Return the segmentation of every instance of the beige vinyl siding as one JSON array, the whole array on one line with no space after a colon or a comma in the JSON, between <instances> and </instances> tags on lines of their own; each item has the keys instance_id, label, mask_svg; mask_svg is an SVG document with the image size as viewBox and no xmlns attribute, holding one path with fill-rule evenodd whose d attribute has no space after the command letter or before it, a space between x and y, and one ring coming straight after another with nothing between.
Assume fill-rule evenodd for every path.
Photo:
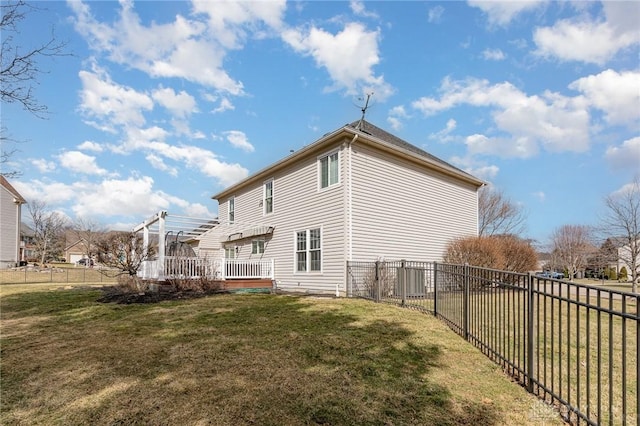
<instances>
[{"instance_id":1,"label":"beige vinyl siding","mask_svg":"<svg viewBox=\"0 0 640 426\"><path fill-rule=\"evenodd\" d=\"M433 261L441 259L446 245L452 238L477 234L477 194L475 186L459 182L455 179L419 166L406 160L390 157L356 143L352 148L352 204L353 208L352 227L352 260L375 260L379 258Z\"/></svg>"},{"instance_id":2,"label":"beige vinyl siding","mask_svg":"<svg viewBox=\"0 0 640 426\"><path fill-rule=\"evenodd\" d=\"M302 159L292 166L282 170L235 194L235 220L238 227L249 227L253 224L262 224L275 227L273 234L265 236L265 252L261 255L251 255L251 244L253 237L229 243L239 246L238 259L275 259L275 273L279 288L292 291L327 292L334 292L337 284L344 292L344 271L345 267L344 248L344 152L339 144L334 144L319 152ZM322 264L322 272L312 271L297 274L294 270L295 252L295 231L321 228ZM318 157L333 151L340 147L340 176L338 184L319 190L318 173ZM273 178L273 213L264 216L262 203L264 182ZM228 198L219 200L219 218L226 218ZM229 228L228 224L220 225L219 232ZM201 241L200 248L205 246ZM225 230L223 235L229 234Z\"/></svg>"},{"instance_id":3,"label":"beige vinyl siding","mask_svg":"<svg viewBox=\"0 0 640 426\"><path fill-rule=\"evenodd\" d=\"M17 261L19 243L17 229L17 216L20 208L14 202L14 197L4 186L0 186L0 268L14 267Z\"/></svg>"}]
</instances>

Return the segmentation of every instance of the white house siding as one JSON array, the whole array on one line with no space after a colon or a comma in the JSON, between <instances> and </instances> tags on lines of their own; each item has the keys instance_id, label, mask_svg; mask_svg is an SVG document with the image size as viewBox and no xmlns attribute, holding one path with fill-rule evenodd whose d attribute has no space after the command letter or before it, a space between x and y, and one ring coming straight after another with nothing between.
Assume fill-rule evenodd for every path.
<instances>
[{"instance_id":1,"label":"white house siding","mask_svg":"<svg viewBox=\"0 0 640 426\"><path fill-rule=\"evenodd\" d=\"M393 157L356 143L352 147L352 201L353 211L352 222L353 244L352 259L370 261L382 258L397 260L401 259L427 261L437 261L441 259L447 243L455 237L477 235L477 196L476 187L435 171L431 171L406 160Z\"/></svg>"},{"instance_id":2,"label":"white house siding","mask_svg":"<svg viewBox=\"0 0 640 426\"><path fill-rule=\"evenodd\" d=\"M4 186L0 186L0 268L5 268L15 266L18 259L19 245L19 233L18 233L20 206L14 203L15 197Z\"/></svg>"},{"instance_id":3,"label":"white house siding","mask_svg":"<svg viewBox=\"0 0 640 426\"><path fill-rule=\"evenodd\" d=\"M239 225L260 223L274 227L273 235L266 235L265 251L262 256L251 255L251 238L228 243L239 246L238 259L275 259L275 272L278 288L289 291L328 292L334 293L337 285L344 289L344 211L343 207L344 171L343 148L337 143L296 162L293 166L279 171L232 195L235 199L235 220ZM295 231L322 228L322 272L294 273L295 249ZM318 157L330 152L340 147L340 183L321 191L318 190ZM273 213L264 216L262 207L263 183L273 178ZM219 218L227 220L228 198L219 200ZM220 231L228 226L222 225ZM206 246L201 242L200 247Z\"/></svg>"}]
</instances>

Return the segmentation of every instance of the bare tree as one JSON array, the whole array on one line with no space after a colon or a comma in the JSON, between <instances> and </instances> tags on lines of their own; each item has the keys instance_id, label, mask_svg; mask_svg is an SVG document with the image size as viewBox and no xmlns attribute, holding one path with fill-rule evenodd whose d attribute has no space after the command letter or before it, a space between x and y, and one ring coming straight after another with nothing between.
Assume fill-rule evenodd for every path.
<instances>
[{"instance_id":1,"label":"bare tree","mask_svg":"<svg viewBox=\"0 0 640 426\"><path fill-rule=\"evenodd\" d=\"M630 185L624 186L623 190L616 193L605 198L605 204L607 208L607 213L602 219L602 228L610 235L621 240L623 244L618 251L618 256L620 260L628 265L631 274L632 282L632 292L638 293L638 282L640 279L640 176L636 176Z\"/></svg>"},{"instance_id":2,"label":"bare tree","mask_svg":"<svg viewBox=\"0 0 640 426\"><path fill-rule=\"evenodd\" d=\"M98 222L89 218L77 218L72 226L72 233L78 241L83 253L87 258L92 259L95 254L96 256L96 245L99 239L105 233L105 228Z\"/></svg>"},{"instance_id":3,"label":"bare tree","mask_svg":"<svg viewBox=\"0 0 640 426\"><path fill-rule=\"evenodd\" d=\"M144 248L142 237L138 234L130 232L109 232L96 241L96 247L98 262L117 270L119 275L123 274L127 274L132 277L136 277L138 271L144 262L155 255L155 250L151 247Z\"/></svg>"},{"instance_id":4,"label":"bare tree","mask_svg":"<svg viewBox=\"0 0 640 426\"><path fill-rule=\"evenodd\" d=\"M35 96L35 87L38 83L38 76L45 72L38 63L41 59L54 57L69 56L65 51L67 43L58 41L55 36L53 29L49 40L35 46L26 47L19 44L21 30L20 25L29 13L40 10L36 7L28 4L23 0L12 0L0 2L0 32L2 36L2 43L0 49L0 99L3 104L17 103L25 110L40 118L44 118L47 111L47 106L39 102ZM15 140L8 136L7 129L3 126L0 130L0 166L2 166L1 174L8 177L19 175L19 171L5 169L11 157L17 150L14 146Z\"/></svg>"},{"instance_id":5,"label":"bare tree","mask_svg":"<svg viewBox=\"0 0 640 426\"><path fill-rule=\"evenodd\" d=\"M526 217L521 208L515 204L501 191L485 186L480 189L478 195L479 227L479 236L508 235L506 234L519 235L524 233Z\"/></svg>"},{"instance_id":6,"label":"bare tree","mask_svg":"<svg viewBox=\"0 0 640 426\"><path fill-rule=\"evenodd\" d=\"M49 210L45 202L41 201L32 201L27 204L29 213L34 231L34 238L35 250L40 259L40 263L43 264L47 261L60 255L62 250L63 238L63 234L67 221L66 217L57 212Z\"/></svg>"},{"instance_id":7,"label":"bare tree","mask_svg":"<svg viewBox=\"0 0 640 426\"><path fill-rule=\"evenodd\" d=\"M0 22L0 30L3 34L0 55L0 97L3 103L20 103L24 109L39 117L48 110L46 105L39 103L35 97L34 90L38 76L44 72L37 62L44 57L52 57L69 56L65 51L67 43L58 41L53 32L48 40L34 47L24 47L18 43L20 32L20 24L28 14L38 9L23 0L3 2L0 6L1 15Z\"/></svg>"},{"instance_id":8,"label":"bare tree","mask_svg":"<svg viewBox=\"0 0 640 426\"><path fill-rule=\"evenodd\" d=\"M596 250L591 242L591 231L589 227L580 225L564 225L554 231L552 235L552 258L557 265L562 267L566 270L570 280L572 280L575 274L586 266L589 256Z\"/></svg>"}]
</instances>

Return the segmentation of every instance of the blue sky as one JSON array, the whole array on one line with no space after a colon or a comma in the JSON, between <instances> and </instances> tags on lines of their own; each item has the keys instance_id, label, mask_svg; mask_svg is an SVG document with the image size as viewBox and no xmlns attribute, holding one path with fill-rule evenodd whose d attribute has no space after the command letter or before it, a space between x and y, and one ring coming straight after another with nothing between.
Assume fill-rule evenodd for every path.
<instances>
[{"instance_id":1,"label":"blue sky","mask_svg":"<svg viewBox=\"0 0 640 426\"><path fill-rule=\"evenodd\" d=\"M523 208L527 216L527 236L545 244L553 230L565 224L596 225L604 208L603 197L622 190L640 170L640 2L417 2L214 2L175 2L161 1L81 2L36 2L40 10L29 15L16 39L24 49L47 40L54 28L57 39L66 40L72 56L40 60L41 75L34 95L51 111L46 120L38 119L13 104L2 105L2 123L14 139L22 140L10 165L24 173L11 182L27 200L41 200L73 219L82 216L112 228L128 229L160 210L204 218L218 215L213 194L345 124L359 119L363 95L373 92L366 120L489 182Z\"/></svg>"}]
</instances>

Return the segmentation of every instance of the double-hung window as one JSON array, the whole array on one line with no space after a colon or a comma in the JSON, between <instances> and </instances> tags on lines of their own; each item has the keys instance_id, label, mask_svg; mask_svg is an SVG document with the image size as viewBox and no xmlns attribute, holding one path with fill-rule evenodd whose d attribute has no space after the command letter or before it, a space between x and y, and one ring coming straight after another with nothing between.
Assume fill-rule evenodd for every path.
<instances>
[{"instance_id":1,"label":"double-hung window","mask_svg":"<svg viewBox=\"0 0 640 426\"><path fill-rule=\"evenodd\" d=\"M264 192L263 196L264 198L263 202L264 208L264 214L269 214L273 212L273 180L269 180L264 185Z\"/></svg>"},{"instance_id":2,"label":"double-hung window","mask_svg":"<svg viewBox=\"0 0 640 426\"><path fill-rule=\"evenodd\" d=\"M252 254L263 254L264 252L265 241L263 240L253 240L252 243Z\"/></svg>"},{"instance_id":3,"label":"double-hung window","mask_svg":"<svg viewBox=\"0 0 640 426\"><path fill-rule=\"evenodd\" d=\"M233 197L229 199L228 204L228 221L232 223L235 219L235 198Z\"/></svg>"},{"instance_id":4,"label":"double-hung window","mask_svg":"<svg viewBox=\"0 0 640 426\"><path fill-rule=\"evenodd\" d=\"M321 229L318 228L296 232L295 245L295 272L316 272L322 270L321 237Z\"/></svg>"},{"instance_id":5,"label":"double-hung window","mask_svg":"<svg viewBox=\"0 0 640 426\"><path fill-rule=\"evenodd\" d=\"M339 182L339 152L335 152L319 158L320 180L320 188L326 188Z\"/></svg>"}]
</instances>

